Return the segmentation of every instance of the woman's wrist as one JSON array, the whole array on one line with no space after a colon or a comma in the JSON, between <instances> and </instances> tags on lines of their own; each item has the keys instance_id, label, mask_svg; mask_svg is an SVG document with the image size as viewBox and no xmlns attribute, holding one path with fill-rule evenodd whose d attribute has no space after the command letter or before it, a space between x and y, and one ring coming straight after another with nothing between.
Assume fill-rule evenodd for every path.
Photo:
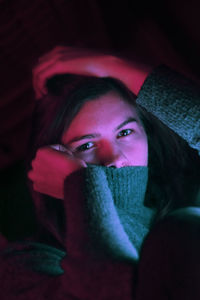
<instances>
[{"instance_id":1,"label":"woman's wrist","mask_svg":"<svg viewBox=\"0 0 200 300\"><path fill-rule=\"evenodd\" d=\"M151 72L153 68L149 66L140 64L134 63L130 61L126 61L126 60L115 57L113 57L112 60L111 67L108 66L109 70L109 76L112 77L116 78L120 80L137 96L144 82L147 77Z\"/></svg>"}]
</instances>

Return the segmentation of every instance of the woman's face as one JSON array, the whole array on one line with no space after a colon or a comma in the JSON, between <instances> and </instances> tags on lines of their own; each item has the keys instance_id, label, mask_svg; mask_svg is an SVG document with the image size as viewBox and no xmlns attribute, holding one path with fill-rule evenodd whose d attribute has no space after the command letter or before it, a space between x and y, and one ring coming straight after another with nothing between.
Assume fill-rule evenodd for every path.
<instances>
[{"instance_id":1,"label":"woman's face","mask_svg":"<svg viewBox=\"0 0 200 300\"><path fill-rule=\"evenodd\" d=\"M72 153L74 157L81 159L87 163L119 168L126 166L147 166L148 162L148 149L147 136L136 112L136 109L130 104L124 101L117 93L111 92L91 101L86 102L70 124L69 128L65 131L62 137L62 142Z\"/></svg>"}]
</instances>

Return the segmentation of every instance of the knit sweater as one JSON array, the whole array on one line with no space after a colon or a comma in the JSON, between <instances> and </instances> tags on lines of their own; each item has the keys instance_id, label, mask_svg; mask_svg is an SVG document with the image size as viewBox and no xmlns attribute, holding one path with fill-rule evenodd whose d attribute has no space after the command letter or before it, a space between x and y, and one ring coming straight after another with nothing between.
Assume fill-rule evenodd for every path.
<instances>
[{"instance_id":1,"label":"knit sweater","mask_svg":"<svg viewBox=\"0 0 200 300\"><path fill-rule=\"evenodd\" d=\"M105 249L110 252L111 256L130 260L137 261L139 256L138 252L139 252L142 242L148 231L153 214L152 210L144 206L144 201L148 177L148 167L126 167L117 169L91 165L85 171L86 173L85 192L87 203L89 222L93 238L98 242L102 249Z\"/></svg>"},{"instance_id":2,"label":"knit sweater","mask_svg":"<svg viewBox=\"0 0 200 300\"><path fill-rule=\"evenodd\" d=\"M185 139L192 148L197 149L200 155L200 88L190 80L165 66L160 66L153 71L147 78L140 91L136 102L149 111L180 136Z\"/></svg>"},{"instance_id":3,"label":"knit sweater","mask_svg":"<svg viewBox=\"0 0 200 300\"><path fill-rule=\"evenodd\" d=\"M139 267L139 274L136 299L141 300L151 299L158 300L182 299L183 300L195 300L200 299L200 290L199 285L200 267L200 244L199 240L200 224L200 211L199 207L185 207L174 211L158 224L149 234L143 245ZM153 71L151 75L146 80L138 96L137 103L141 105L156 116L165 124L186 140L191 147L197 150L200 156L200 89L193 83L189 80L163 66L161 66ZM200 198L200 187L197 199L199 204Z\"/></svg>"},{"instance_id":4,"label":"knit sweater","mask_svg":"<svg viewBox=\"0 0 200 300\"><path fill-rule=\"evenodd\" d=\"M91 165L68 176L65 182L65 195L64 208L66 212L66 235L65 239L66 253L57 249L40 243L20 243L11 246L3 252L2 271L0 275L1 287L6 299L11 296L20 295L21 299L33 299L40 290L40 298L47 294L46 286L50 285L54 276L55 280L54 287L48 299L99 299L132 299L134 280L134 272L133 268L138 258L138 252L149 229L153 211L143 205L148 177L148 167L127 167L119 169L115 169ZM59 295L56 289L56 284L59 284ZM120 285L120 289L115 288Z\"/></svg>"},{"instance_id":5,"label":"knit sweater","mask_svg":"<svg viewBox=\"0 0 200 300\"><path fill-rule=\"evenodd\" d=\"M22 297L18 299L31 299L49 297L49 299L133 299L133 274L132 267L138 259L138 254L143 240L149 229L153 212L143 205L148 173L146 168L128 167L117 170L98 166L90 166L85 169L71 175L65 182L65 197L66 225L67 231L65 244L67 252L63 260L64 253L51 247L37 243L26 245L21 244L19 249L13 248L3 254L2 267L0 278L2 289L2 299L10 299L8 295L14 299L17 295ZM159 67L146 80L139 94L137 103L144 107L186 140L194 148L200 151L199 138L200 127L199 116L200 111L199 100L199 90L189 81L164 67ZM30 250L27 256L26 246ZM143 187L140 191L137 187ZM9 291L12 285L12 292Z\"/></svg>"}]
</instances>

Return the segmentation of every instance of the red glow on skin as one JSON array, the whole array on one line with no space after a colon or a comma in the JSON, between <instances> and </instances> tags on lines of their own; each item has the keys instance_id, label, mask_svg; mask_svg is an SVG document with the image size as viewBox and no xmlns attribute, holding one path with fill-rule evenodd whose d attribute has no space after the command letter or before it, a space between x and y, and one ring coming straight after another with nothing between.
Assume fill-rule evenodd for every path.
<instances>
[{"instance_id":1,"label":"red glow on skin","mask_svg":"<svg viewBox=\"0 0 200 300\"><path fill-rule=\"evenodd\" d=\"M147 166L148 162L148 150L147 137L134 107L128 103L122 100L120 96L115 93L111 92L91 101L86 102L70 124L70 126L63 135L62 139L62 143L68 147L73 154L73 156L82 160L88 163L97 164L107 166L114 166L118 168L126 166ZM123 125L126 121L131 119L135 120Z\"/></svg>"},{"instance_id":2,"label":"red glow on skin","mask_svg":"<svg viewBox=\"0 0 200 300\"><path fill-rule=\"evenodd\" d=\"M147 166L148 160L148 148L147 137L143 127L138 117L134 107L120 98L116 93L108 93L102 97L86 102L71 123L69 127L64 133L62 137L62 142L69 151L64 151L65 147L57 144L55 149L50 146L41 148L37 151L35 159L32 162L32 169L28 174L29 179L33 180L33 187L35 191L46 194L55 198L64 199L64 182L67 176L83 167L87 167L86 163L102 165L108 167L113 166L117 168L128 166Z\"/></svg>"}]
</instances>

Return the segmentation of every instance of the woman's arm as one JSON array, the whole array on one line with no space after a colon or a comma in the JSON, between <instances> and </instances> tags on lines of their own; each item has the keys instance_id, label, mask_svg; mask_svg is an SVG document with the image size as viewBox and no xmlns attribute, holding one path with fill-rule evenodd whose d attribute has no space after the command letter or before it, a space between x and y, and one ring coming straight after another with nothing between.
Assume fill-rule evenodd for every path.
<instances>
[{"instance_id":1,"label":"woman's arm","mask_svg":"<svg viewBox=\"0 0 200 300\"><path fill-rule=\"evenodd\" d=\"M110 55L96 53L90 50L67 47L57 47L45 55L40 59L38 64L33 71L33 84L37 99L41 98L43 94L48 93L45 86L46 80L57 74L66 73L103 77L107 76L116 78L122 81L136 96L139 92L137 103L144 107L150 112L160 119L160 120L188 142L191 147L196 149L200 152L200 144L199 140L200 128L200 90L197 84L166 67L161 67L157 68L152 72L152 68Z\"/></svg>"},{"instance_id":2,"label":"woman's arm","mask_svg":"<svg viewBox=\"0 0 200 300\"><path fill-rule=\"evenodd\" d=\"M33 70L33 85L37 100L47 93L45 84L47 80L55 75L67 73L89 76L106 77L112 77L121 80L133 93L137 95L145 79L148 75L152 68L138 63L129 61L115 56L96 52L91 50L67 47L57 47L39 59L38 65Z\"/></svg>"},{"instance_id":3,"label":"woman's arm","mask_svg":"<svg viewBox=\"0 0 200 300\"><path fill-rule=\"evenodd\" d=\"M14 251L7 250L7 255L0 255L1 268L0 269L1 295L3 300L12 299L34 299L39 295L39 299L46 299L46 297L51 300L58 299L62 300L67 299L114 299L119 300L124 298L128 300L132 300L133 278L133 263L116 260L106 255L102 248L100 253L95 245L99 242L93 239L89 230L88 217L86 213L87 206L87 202L83 194L84 177L83 173L89 169L85 168L73 173L66 178L64 186L64 190L65 198L63 202L64 210L66 217L66 227L63 231L65 241L66 253L65 258L63 252L57 249L42 244L38 245L37 250L31 243L29 248L26 243L21 243L15 247ZM104 212L109 213L104 207Z\"/></svg>"},{"instance_id":4,"label":"woman's arm","mask_svg":"<svg viewBox=\"0 0 200 300\"><path fill-rule=\"evenodd\" d=\"M187 141L190 146L198 151L200 156L200 89L198 85L189 79L165 66L159 66L152 71L145 81L140 91L137 99L137 103L144 107L146 110L154 115L166 125Z\"/></svg>"}]
</instances>

